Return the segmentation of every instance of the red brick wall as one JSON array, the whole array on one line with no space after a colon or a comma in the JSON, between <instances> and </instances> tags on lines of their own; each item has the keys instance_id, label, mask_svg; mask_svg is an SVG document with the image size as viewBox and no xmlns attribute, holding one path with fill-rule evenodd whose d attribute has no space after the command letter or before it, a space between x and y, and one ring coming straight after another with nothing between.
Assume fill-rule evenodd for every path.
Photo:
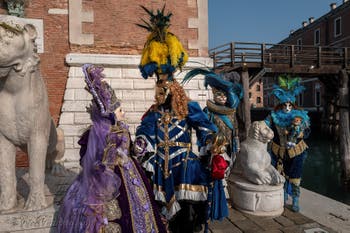
<instances>
[{"instance_id":1,"label":"red brick wall","mask_svg":"<svg viewBox=\"0 0 350 233\"><path fill-rule=\"evenodd\" d=\"M111 54L139 54L142 49L148 34L147 31L135 25L137 23L142 24L141 18L148 21L149 17L146 13L139 5L142 4L149 9L159 9L163 7L165 1L132 1L128 0L108 1L91 1L85 0L83 3L83 10L93 10L94 14L94 23L83 23L83 33L90 33L94 34L94 45L90 46L82 45L84 46L74 45L71 46L72 52L104 53ZM188 29L188 18L197 18L197 9L192 7L187 6L187 0L178 0L176 1L170 1L166 2L166 6L165 13L172 12L170 31L177 35L187 50L188 50L187 44L188 40L197 38L197 29ZM197 56L197 50L188 51L191 56Z\"/></svg>"}]
</instances>

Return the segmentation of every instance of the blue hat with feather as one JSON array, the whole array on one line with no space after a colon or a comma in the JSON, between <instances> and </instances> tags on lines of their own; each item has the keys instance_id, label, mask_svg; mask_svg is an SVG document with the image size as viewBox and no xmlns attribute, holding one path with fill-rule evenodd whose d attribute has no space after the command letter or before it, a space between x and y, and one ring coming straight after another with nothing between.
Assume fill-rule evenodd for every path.
<instances>
[{"instance_id":1,"label":"blue hat with feather","mask_svg":"<svg viewBox=\"0 0 350 233\"><path fill-rule=\"evenodd\" d=\"M296 96L303 92L306 88L300 84L300 79L299 77L293 78L288 75L284 75L286 76L280 76L278 77L279 85L274 84L273 87L273 91L270 93L272 94L277 98L280 104L282 104L288 102L295 103L296 99Z\"/></svg>"},{"instance_id":2,"label":"blue hat with feather","mask_svg":"<svg viewBox=\"0 0 350 233\"><path fill-rule=\"evenodd\" d=\"M240 78L239 74L237 72L233 72L226 74L217 74L212 71L208 69L200 68L195 68L187 73L181 82L184 84L190 81L194 76L199 75L203 75L205 76L204 80L204 84L205 88L211 87L222 91L226 93L227 99L227 107L233 108L237 108L240 102L240 100L243 96L243 88L238 82Z\"/></svg>"}]
</instances>

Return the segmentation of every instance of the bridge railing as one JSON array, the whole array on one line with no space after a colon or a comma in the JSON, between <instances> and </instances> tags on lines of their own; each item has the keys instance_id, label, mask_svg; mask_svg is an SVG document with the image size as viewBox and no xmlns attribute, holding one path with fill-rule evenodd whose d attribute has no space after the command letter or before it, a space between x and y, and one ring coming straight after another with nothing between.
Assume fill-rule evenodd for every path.
<instances>
[{"instance_id":1,"label":"bridge railing","mask_svg":"<svg viewBox=\"0 0 350 233\"><path fill-rule=\"evenodd\" d=\"M225 66L232 66L253 63L260 63L262 67L269 64L287 64L291 67L298 65L305 65L317 67L321 67L323 65L336 65L346 67L350 67L350 48L343 48L308 46L302 46L286 44L251 43L247 42L232 42L209 50L209 55L213 58L214 64L214 68Z\"/></svg>"}]
</instances>

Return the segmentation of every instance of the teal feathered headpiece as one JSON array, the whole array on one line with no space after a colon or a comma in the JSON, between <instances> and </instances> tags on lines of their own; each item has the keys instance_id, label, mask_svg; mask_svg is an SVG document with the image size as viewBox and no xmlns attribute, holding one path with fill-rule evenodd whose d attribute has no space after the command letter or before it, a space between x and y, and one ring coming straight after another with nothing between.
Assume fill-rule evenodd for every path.
<instances>
[{"instance_id":1,"label":"teal feathered headpiece","mask_svg":"<svg viewBox=\"0 0 350 233\"><path fill-rule=\"evenodd\" d=\"M279 85L273 85L273 90L271 94L273 94L278 100L280 104L282 104L288 102L295 103L296 99L296 96L303 92L306 88L300 84L300 79L299 77L293 78L291 76L287 75L285 76L280 76L278 77L279 83Z\"/></svg>"},{"instance_id":2,"label":"teal feathered headpiece","mask_svg":"<svg viewBox=\"0 0 350 233\"><path fill-rule=\"evenodd\" d=\"M183 79L181 84L185 84L191 80L194 76L199 75L203 75L205 76L204 80L204 84L205 88L211 87L225 92L227 97L227 106L231 108L237 108L240 102L240 100L243 96L243 89L241 85L233 80L233 77L229 78L229 76L225 76L224 74L217 74L210 70L211 69L195 68L187 73Z\"/></svg>"}]
</instances>

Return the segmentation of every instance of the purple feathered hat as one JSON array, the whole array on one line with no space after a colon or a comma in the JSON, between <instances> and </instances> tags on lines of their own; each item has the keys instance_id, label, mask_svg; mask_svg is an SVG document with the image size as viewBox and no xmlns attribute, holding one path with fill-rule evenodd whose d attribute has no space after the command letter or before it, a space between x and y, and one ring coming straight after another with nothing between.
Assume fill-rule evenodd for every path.
<instances>
[{"instance_id":1,"label":"purple feathered hat","mask_svg":"<svg viewBox=\"0 0 350 233\"><path fill-rule=\"evenodd\" d=\"M97 67L91 64L84 64L82 68L85 75L85 81L87 85L87 90L91 93L96 104L99 109L101 115L105 117L109 117L120 105L120 100L117 99L114 91L107 82L103 81L105 77L103 73L102 74L103 68L101 67Z\"/></svg>"}]
</instances>

